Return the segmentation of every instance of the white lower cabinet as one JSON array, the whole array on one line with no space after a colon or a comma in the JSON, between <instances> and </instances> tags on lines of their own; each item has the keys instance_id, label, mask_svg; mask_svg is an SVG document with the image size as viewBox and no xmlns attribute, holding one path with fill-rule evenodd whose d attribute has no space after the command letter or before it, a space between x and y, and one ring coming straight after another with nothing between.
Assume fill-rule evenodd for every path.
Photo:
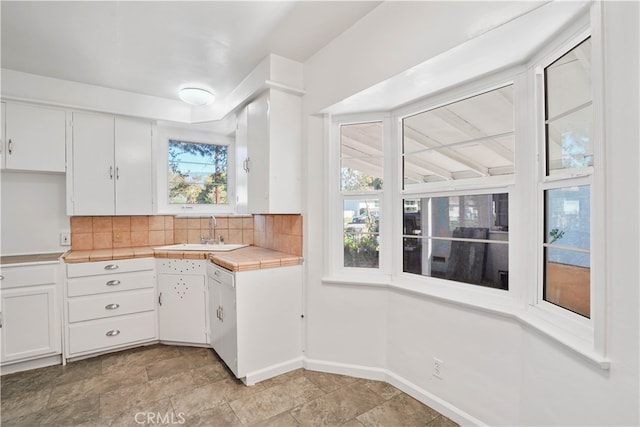
<instances>
[{"instance_id":1,"label":"white lower cabinet","mask_svg":"<svg viewBox=\"0 0 640 427\"><path fill-rule=\"evenodd\" d=\"M210 342L214 349L238 378L242 378L246 384L251 384L280 374L302 366L302 269L300 265L244 271L232 273L210 262L207 267L209 296Z\"/></svg>"},{"instance_id":2,"label":"white lower cabinet","mask_svg":"<svg viewBox=\"0 0 640 427\"><path fill-rule=\"evenodd\" d=\"M166 342L175 342L195 344L208 344L207 335L205 285L206 271L205 260L185 259L157 259L158 283L158 306L159 340Z\"/></svg>"},{"instance_id":3,"label":"white lower cabinet","mask_svg":"<svg viewBox=\"0 0 640 427\"><path fill-rule=\"evenodd\" d=\"M210 344L222 360L223 360L236 376L240 377L238 369L237 346L237 324L235 278L233 273L221 267L212 264L208 268L208 279L207 283L209 298L209 320Z\"/></svg>"},{"instance_id":4,"label":"white lower cabinet","mask_svg":"<svg viewBox=\"0 0 640 427\"><path fill-rule=\"evenodd\" d=\"M155 292L155 258L139 258L133 259L67 264L67 276L65 306L66 313L65 320L65 357L70 358L106 351L157 340L157 318Z\"/></svg>"},{"instance_id":5,"label":"white lower cabinet","mask_svg":"<svg viewBox=\"0 0 640 427\"><path fill-rule=\"evenodd\" d=\"M61 266L58 262L54 264L27 266L2 266L0 277L0 364L4 365L31 360L43 357L61 355L61 319L59 307L60 303Z\"/></svg>"},{"instance_id":6,"label":"white lower cabinet","mask_svg":"<svg viewBox=\"0 0 640 427\"><path fill-rule=\"evenodd\" d=\"M302 265L253 270L234 273L205 260L140 258L134 259L68 264L65 298L65 358L72 358L110 351L154 341L199 345L211 345L236 376L249 385L302 366ZM44 308L45 301L54 301L56 296L45 293L30 311L38 311L31 323L41 325L46 323L41 317L52 313ZM7 350L18 346L6 346L3 328L3 359ZM44 332L39 328L38 339L45 341ZM10 295L3 292L3 308Z\"/></svg>"}]
</instances>

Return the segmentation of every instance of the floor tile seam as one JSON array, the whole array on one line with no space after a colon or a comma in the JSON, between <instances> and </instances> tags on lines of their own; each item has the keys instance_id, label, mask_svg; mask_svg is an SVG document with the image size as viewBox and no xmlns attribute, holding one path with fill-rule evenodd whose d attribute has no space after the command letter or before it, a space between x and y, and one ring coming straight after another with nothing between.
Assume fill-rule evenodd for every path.
<instances>
[{"instance_id":1,"label":"floor tile seam","mask_svg":"<svg viewBox=\"0 0 640 427\"><path fill-rule=\"evenodd\" d=\"M205 368L209 367L205 365L206 366L201 366L189 369L189 373L194 381L195 382L196 381L196 377L194 374L195 371L199 369ZM226 375L222 377L211 382L207 382L207 384L211 384L230 377L230 375Z\"/></svg>"},{"instance_id":2,"label":"floor tile seam","mask_svg":"<svg viewBox=\"0 0 640 427\"><path fill-rule=\"evenodd\" d=\"M125 384L121 386L113 387L109 386L108 379L101 375L95 375L88 378L84 378L79 380L61 384L53 386L50 392L50 396L47 403L47 408L53 408L65 405L63 404L65 403L53 406L50 406L51 398L53 391L56 387L66 386L70 386L71 384L84 382L87 383L92 381L99 377L98 383L95 388L88 393L86 391L83 395L83 398L94 397L99 397L104 394L118 390L136 384ZM146 372L145 373L145 377L147 377ZM149 380L147 379L145 382Z\"/></svg>"},{"instance_id":3,"label":"floor tile seam","mask_svg":"<svg viewBox=\"0 0 640 427\"><path fill-rule=\"evenodd\" d=\"M244 425L242 422L242 421L238 415L235 412L231 406L228 401L224 400L221 404L217 405L212 408L209 408L209 410L211 410L215 408L220 408L218 407L226 406L231 412L233 414L240 424Z\"/></svg>"},{"instance_id":4,"label":"floor tile seam","mask_svg":"<svg viewBox=\"0 0 640 427\"><path fill-rule=\"evenodd\" d=\"M115 419L124 414L135 408L136 407L132 407L122 411L117 412L108 417L103 413L102 409L101 400L100 402L101 396L98 402L98 421L105 421L111 418ZM140 402L141 405L151 405L161 401L164 399L168 399L171 406L175 413L170 397L163 397L158 399Z\"/></svg>"},{"instance_id":5,"label":"floor tile seam","mask_svg":"<svg viewBox=\"0 0 640 427\"><path fill-rule=\"evenodd\" d=\"M111 390L100 394L99 399L99 416L101 420L105 419L107 417L103 413L103 399L106 399L105 395L116 391L118 390ZM144 401L138 402L141 404L146 404L155 402L161 400L162 398L154 400L148 401ZM120 388L119 390L126 388L130 388L135 387L141 384L130 384ZM118 415L125 412L130 409L129 409L115 413L114 415ZM149 384L144 384L146 389Z\"/></svg>"},{"instance_id":6,"label":"floor tile seam","mask_svg":"<svg viewBox=\"0 0 640 427\"><path fill-rule=\"evenodd\" d=\"M288 410L289 414L294 418L299 425L304 425L303 420L299 419L295 416L293 412L297 409L310 404L318 400L326 397L330 395L339 391L343 387L339 387L339 388L331 392L327 392L313 399L308 400ZM338 420L338 414L331 408L329 408L330 413Z\"/></svg>"},{"instance_id":7,"label":"floor tile seam","mask_svg":"<svg viewBox=\"0 0 640 427\"><path fill-rule=\"evenodd\" d=\"M245 424L242 419L237 412L236 412L231 404L231 401L229 401L225 398L224 402L230 409L236 418L237 418L241 425L249 427L252 425L250 424ZM236 401L240 399L238 399L233 400Z\"/></svg>"},{"instance_id":8,"label":"floor tile seam","mask_svg":"<svg viewBox=\"0 0 640 427\"><path fill-rule=\"evenodd\" d=\"M50 409L53 408L49 406L50 403L53 395L53 391L55 387L54 385L50 386L49 392L45 406L43 409ZM32 412L36 412L38 411L34 411Z\"/></svg>"},{"instance_id":9,"label":"floor tile seam","mask_svg":"<svg viewBox=\"0 0 640 427\"><path fill-rule=\"evenodd\" d=\"M172 398L176 395L170 395L172 396L168 396L167 398L171 407L172 412L177 415L178 411L177 413L176 406L175 408Z\"/></svg>"},{"instance_id":10,"label":"floor tile seam","mask_svg":"<svg viewBox=\"0 0 640 427\"><path fill-rule=\"evenodd\" d=\"M363 386L377 397L383 401L367 409L362 410L362 412L358 411L350 419L356 419L360 416L374 409L383 405L390 400L385 399L385 398L375 391L369 388L367 384L365 383L365 379L359 379L358 381L352 382L341 388L347 388L356 384L359 383L363 384ZM337 417L338 414L332 410L332 413ZM339 388L336 392L341 390Z\"/></svg>"},{"instance_id":11,"label":"floor tile seam","mask_svg":"<svg viewBox=\"0 0 640 427\"><path fill-rule=\"evenodd\" d=\"M13 400L21 400L25 399L25 395L29 396L28 395L35 392L37 393L38 389L34 391L30 391L26 392L22 391L15 392L14 391L15 395L8 398L2 398L2 402L5 402ZM49 391L49 395L47 398L47 404L51 394L52 387L51 385L47 386L50 387ZM3 392L5 393L0 393L0 397L2 397L2 395L7 393L7 391ZM42 390L42 387L38 388Z\"/></svg>"}]
</instances>

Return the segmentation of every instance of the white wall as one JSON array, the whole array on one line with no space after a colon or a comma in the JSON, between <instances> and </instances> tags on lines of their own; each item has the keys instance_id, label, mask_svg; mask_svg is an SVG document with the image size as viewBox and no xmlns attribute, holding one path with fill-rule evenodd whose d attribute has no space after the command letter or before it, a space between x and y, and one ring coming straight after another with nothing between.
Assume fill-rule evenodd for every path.
<instances>
[{"instance_id":1,"label":"white wall","mask_svg":"<svg viewBox=\"0 0 640 427\"><path fill-rule=\"evenodd\" d=\"M608 300L607 353L611 360L611 369L605 371L538 331L512 318L433 300L427 297L377 287L328 285L321 282L326 266L327 221L325 208L326 180L323 158L326 130L323 121L314 113L464 40L486 3L479 3L480 11L459 3L435 3L451 20L427 13L432 2L384 3L305 63L305 133L304 164L306 172L305 245L307 324L306 356L314 362L314 366L340 372L336 367L352 367L352 373L375 372L384 368L415 391L461 421L478 421L493 425L640 425L639 368L638 263L640 259L638 219L640 215L637 192L629 192L640 180L637 164L639 158L638 103L638 3L604 2L604 35L607 64L605 68L608 220L607 277ZM445 361L443 381L432 377L433 356Z\"/></svg>"},{"instance_id":2,"label":"white wall","mask_svg":"<svg viewBox=\"0 0 640 427\"><path fill-rule=\"evenodd\" d=\"M65 197L65 174L57 174L11 172L3 171L0 176L1 190L0 194L1 236L0 248L2 255L55 252L64 252L70 248L59 245L59 232L70 230L69 219L66 214Z\"/></svg>"}]
</instances>

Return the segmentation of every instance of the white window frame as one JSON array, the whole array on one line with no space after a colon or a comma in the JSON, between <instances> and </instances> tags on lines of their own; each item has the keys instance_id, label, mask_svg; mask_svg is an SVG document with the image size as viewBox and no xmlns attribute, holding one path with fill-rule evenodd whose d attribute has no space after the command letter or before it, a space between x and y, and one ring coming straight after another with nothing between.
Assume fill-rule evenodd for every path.
<instances>
[{"instance_id":1,"label":"white window frame","mask_svg":"<svg viewBox=\"0 0 640 427\"><path fill-rule=\"evenodd\" d=\"M193 216L212 214L233 214L236 209L235 202L236 198L235 183L235 154L234 149L235 145L233 139L225 136L188 129L173 127L165 127L158 130L157 153L157 168L156 172L158 209L158 214L171 214ZM168 146L169 140L173 140L196 143L227 146L227 192L228 204L168 204L168 176L167 172L168 162Z\"/></svg>"},{"instance_id":2,"label":"white window frame","mask_svg":"<svg viewBox=\"0 0 640 427\"><path fill-rule=\"evenodd\" d=\"M594 358L604 358L606 351L604 332L605 326L605 296L604 251L606 239L603 227L605 215L604 172L603 122L604 118L602 103L602 58L601 39L598 35L599 28L596 19L591 19L591 25L584 25L568 30L572 33L557 38L562 41L552 48L542 52L541 57L532 62L531 69L534 77L535 105L535 138L538 148L537 187L537 221L536 256L537 262L535 286L530 290L528 301L530 313L538 320L548 323L557 336L562 337L572 346L582 348L587 353L593 353ZM592 46L592 84L593 98L592 102L594 118L593 133L594 166L565 170L548 175L546 162L545 95L544 69L590 37ZM557 305L544 300L544 253L543 248L545 228L545 210L544 195L546 190L570 187L581 185L590 185L590 317L588 318Z\"/></svg>"},{"instance_id":3,"label":"white window frame","mask_svg":"<svg viewBox=\"0 0 640 427\"><path fill-rule=\"evenodd\" d=\"M329 176L327 180L329 191L328 210L327 214L331 236L329 240L327 258L329 262L330 275L344 277L356 277L361 278L368 277L374 281L380 280L380 276L388 275L390 264L388 260L390 252L389 245L389 229L387 218L391 218L387 196L389 186L393 183L387 160L390 153L391 125L389 113L372 113L368 114L347 115L328 117L330 129L330 138L332 143L328 144ZM340 127L346 125L367 123L381 122L383 127L383 152L385 160L383 166L383 190L378 190L351 192L343 192L341 188ZM379 237L380 241L379 264L377 268L355 267L344 267L343 213L344 201L350 199L375 199L379 200L380 211L379 216Z\"/></svg>"},{"instance_id":4,"label":"white window frame","mask_svg":"<svg viewBox=\"0 0 640 427\"><path fill-rule=\"evenodd\" d=\"M394 111L393 118L397 128L396 140L392 142L398 157L395 169L398 179L398 185L393 205L402 210L404 198L438 197L506 193L510 196L509 209L510 224L512 220L512 200L517 173L517 164L514 164L514 174L475 178L452 181L442 181L413 185L407 189L402 190L402 127L404 118L470 98L507 86L513 86L514 96L523 84L519 75L522 71L522 67L514 67L454 88L437 95ZM392 227L397 231L394 235L394 263L393 275L400 281L410 284L413 289L420 288L429 293L450 299L476 305L511 307L514 303L513 295L517 293L517 287L510 282L508 291L480 286L433 277L403 272L402 222L403 218L398 214ZM517 160L518 142L520 136L518 130L518 106L514 102L514 155ZM510 277L515 266L513 248L513 231L510 225L509 238L509 265Z\"/></svg>"}]
</instances>

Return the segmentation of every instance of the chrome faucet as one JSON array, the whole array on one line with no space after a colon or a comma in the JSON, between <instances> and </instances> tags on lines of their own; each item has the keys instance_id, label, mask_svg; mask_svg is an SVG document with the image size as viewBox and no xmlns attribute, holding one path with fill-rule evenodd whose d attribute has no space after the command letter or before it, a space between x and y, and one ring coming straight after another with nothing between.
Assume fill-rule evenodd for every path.
<instances>
[{"instance_id":1,"label":"chrome faucet","mask_svg":"<svg viewBox=\"0 0 640 427\"><path fill-rule=\"evenodd\" d=\"M201 235L201 243L205 244L218 243L218 241L215 237L214 230L217 225L217 222L215 216L211 215L209 218L209 235L210 236L206 237L203 235Z\"/></svg>"}]
</instances>

